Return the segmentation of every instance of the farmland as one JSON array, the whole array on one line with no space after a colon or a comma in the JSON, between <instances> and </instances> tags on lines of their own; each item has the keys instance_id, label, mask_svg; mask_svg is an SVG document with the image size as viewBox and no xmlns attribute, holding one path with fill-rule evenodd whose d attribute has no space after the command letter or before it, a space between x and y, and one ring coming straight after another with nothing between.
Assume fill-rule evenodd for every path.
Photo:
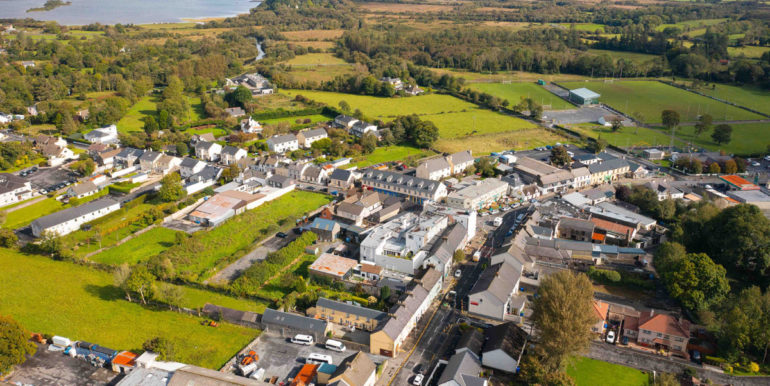
<instances>
[{"instance_id":1,"label":"farmland","mask_svg":"<svg viewBox=\"0 0 770 386\"><path fill-rule=\"evenodd\" d=\"M575 386L587 386L601 384L605 383L611 379L613 384L619 386L645 386L649 384L648 375L641 371L628 367L609 363L584 357L573 358L573 362L568 365L567 373L575 382Z\"/></svg>"},{"instance_id":2,"label":"farmland","mask_svg":"<svg viewBox=\"0 0 770 386\"><path fill-rule=\"evenodd\" d=\"M615 132L612 131L610 127L587 123L588 124L571 125L568 127L572 130L596 139L600 138L605 140L610 144L620 147L640 147L670 145L670 135L661 129L654 129L642 127L625 127ZM674 144L682 145L682 141L678 141Z\"/></svg>"},{"instance_id":3,"label":"farmland","mask_svg":"<svg viewBox=\"0 0 770 386\"><path fill-rule=\"evenodd\" d=\"M144 124L142 120L145 116L150 116L155 114L157 101L154 97L148 96L143 96L137 103L132 106L124 116L124 117L119 120L116 125L119 131L128 133L133 132L141 132Z\"/></svg>"},{"instance_id":4,"label":"farmland","mask_svg":"<svg viewBox=\"0 0 770 386\"><path fill-rule=\"evenodd\" d=\"M315 66L339 66L337 65L349 66L350 64L341 59L334 56L328 53L309 53L303 55L297 56L281 63L283 64L300 67Z\"/></svg>"},{"instance_id":5,"label":"farmland","mask_svg":"<svg viewBox=\"0 0 770 386\"><path fill-rule=\"evenodd\" d=\"M344 167L353 167L364 168L375 164L394 161L404 161L408 158L411 157L416 160L435 154L428 150L422 150L406 146L387 146L385 147L377 147L373 153L354 158L350 165Z\"/></svg>"},{"instance_id":6,"label":"farmland","mask_svg":"<svg viewBox=\"0 0 770 386\"><path fill-rule=\"evenodd\" d=\"M655 81L616 81L612 83L606 83L602 81L592 81L588 82L563 82L559 84L571 89L586 87L602 95L599 101L628 114L641 113L646 123L661 123L661 111L668 109L676 110L680 114L682 122L694 122L700 114L707 113L711 114L715 120L746 120L763 119L761 116L736 107Z\"/></svg>"},{"instance_id":7,"label":"farmland","mask_svg":"<svg viewBox=\"0 0 770 386\"><path fill-rule=\"evenodd\" d=\"M530 98L542 105L550 105L549 109L558 110L574 108L574 106L540 86L536 84L527 82L529 83L510 83L506 84L500 83L479 83L470 85L471 88L508 100L512 106L517 104L521 99Z\"/></svg>"},{"instance_id":8,"label":"farmland","mask_svg":"<svg viewBox=\"0 0 770 386\"><path fill-rule=\"evenodd\" d=\"M145 260L166 250L175 244L176 236L179 232L163 227L156 227L120 245L102 252L91 257L90 260L101 263L106 264L116 265L124 263L134 264Z\"/></svg>"},{"instance_id":9,"label":"farmland","mask_svg":"<svg viewBox=\"0 0 770 386\"><path fill-rule=\"evenodd\" d=\"M760 58L763 53L770 51L770 48L766 47L754 46L743 46L741 47L728 47L727 50L729 56L734 58L744 56L747 58Z\"/></svg>"},{"instance_id":10,"label":"farmland","mask_svg":"<svg viewBox=\"0 0 770 386\"><path fill-rule=\"evenodd\" d=\"M292 78L296 81L304 81L321 82L330 80L337 76L350 74L354 72L354 67L349 63L328 53L310 53L298 56L281 63L292 67L288 74Z\"/></svg>"},{"instance_id":11,"label":"farmland","mask_svg":"<svg viewBox=\"0 0 770 386\"><path fill-rule=\"evenodd\" d=\"M518 82L527 81L536 82L539 78L549 82L556 81L573 81L585 79L585 76L569 74L541 74L529 72L515 71L501 71L493 73L483 73L452 69L443 69L431 68L431 71L440 75L447 74L458 77L464 78L468 82L472 83L477 82L491 82L514 81Z\"/></svg>"},{"instance_id":12,"label":"farmland","mask_svg":"<svg viewBox=\"0 0 770 386\"><path fill-rule=\"evenodd\" d=\"M309 124L320 122L330 121L334 118L319 114L313 114L315 115L299 116L295 116L262 120L260 122L261 124L266 125L271 125L277 124L283 122L287 122L292 125L305 125L304 121L308 119L310 120ZM298 120L301 123L297 123Z\"/></svg>"},{"instance_id":13,"label":"farmland","mask_svg":"<svg viewBox=\"0 0 770 386\"><path fill-rule=\"evenodd\" d=\"M719 84L715 84L712 86L707 86L697 89L697 91L720 99L726 100L739 105L770 115L770 91L764 90L757 87L748 85L738 86Z\"/></svg>"},{"instance_id":14,"label":"farmland","mask_svg":"<svg viewBox=\"0 0 770 386\"><path fill-rule=\"evenodd\" d=\"M714 150L720 149L729 153L733 153L741 155L753 155L767 153L767 147L770 142L770 123L749 123L745 124L733 124L732 139L730 143L725 145L719 145L712 140L711 133L704 133L696 138L694 134L694 126L687 126L677 129L676 136L695 145Z\"/></svg>"},{"instance_id":15,"label":"farmland","mask_svg":"<svg viewBox=\"0 0 770 386\"><path fill-rule=\"evenodd\" d=\"M513 132L506 132L490 134L477 135L461 138L453 138L449 139L441 138L434 144L434 148L442 152L452 153L471 149L474 155L479 155L488 154L491 152L514 149L520 150L547 145L552 145L557 142L567 143L566 138L542 128L535 127L535 128L524 129Z\"/></svg>"},{"instance_id":16,"label":"farmland","mask_svg":"<svg viewBox=\"0 0 770 386\"><path fill-rule=\"evenodd\" d=\"M299 90L285 91L289 95L302 95L316 101L336 107L340 101L344 100L354 109L360 109L368 118L388 121L400 115L418 114L422 120L432 121L439 128L440 138L456 138L471 135L493 133L534 127L529 122L513 117L482 109L468 102L446 95L431 94L422 96L403 98L386 98L327 92Z\"/></svg>"},{"instance_id":17,"label":"farmland","mask_svg":"<svg viewBox=\"0 0 770 386\"><path fill-rule=\"evenodd\" d=\"M588 52L593 54L600 55L608 55L616 61L619 59L623 59L629 61L639 63L643 63L660 58L659 56L655 55L641 53L620 51L616 51L596 49L589 49Z\"/></svg>"},{"instance_id":18,"label":"farmland","mask_svg":"<svg viewBox=\"0 0 770 386\"><path fill-rule=\"evenodd\" d=\"M11 315L31 331L54 334L80 340L86 340L115 349L140 351L143 342L157 336L167 337L176 343L178 356L175 360L210 368L217 369L235 353L256 336L257 331L239 326L224 324L216 328L201 326L199 318L161 309L153 310L123 300L123 293L114 286L111 274L64 262L57 262L43 257L26 255L6 249L0 249L0 302L4 314ZM220 295L198 290L186 290L185 304L189 306L208 301L215 303L225 299ZM228 306L244 309L259 307L254 302L229 298Z\"/></svg>"}]
</instances>

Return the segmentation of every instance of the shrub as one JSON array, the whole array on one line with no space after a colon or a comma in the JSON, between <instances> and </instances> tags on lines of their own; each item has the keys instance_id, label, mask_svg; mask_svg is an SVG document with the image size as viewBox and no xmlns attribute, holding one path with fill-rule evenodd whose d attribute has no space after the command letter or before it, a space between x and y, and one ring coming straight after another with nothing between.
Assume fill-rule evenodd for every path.
<instances>
[{"instance_id":1,"label":"shrub","mask_svg":"<svg viewBox=\"0 0 770 386\"><path fill-rule=\"evenodd\" d=\"M596 281L606 283L616 283L620 282L621 278L620 273L616 271L610 270L597 269L593 267L590 267L587 273L590 278Z\"/></svg>"},{"instance_id":2,"label":"shrub","mask_svg":"<svg viewBox=\"0 0 770 386\"><path fill-rule=\"evenodd\" d=\"M755 373L759 372L760 368L760 366L755 362L750 362L748 366L748 370L754 373Z\"/></svg>"},{"instance_id":3,"label":"shrub","mask_svg":"<svg viewBox=\"0 0 770 386\"><path fill-rule=\"evenodd\" d=\"M727 363L727 360L722 358L710 356L705 356L704 358L704 362L711 365L719 366L719 365Z\"/></svg>"}]
</instances>

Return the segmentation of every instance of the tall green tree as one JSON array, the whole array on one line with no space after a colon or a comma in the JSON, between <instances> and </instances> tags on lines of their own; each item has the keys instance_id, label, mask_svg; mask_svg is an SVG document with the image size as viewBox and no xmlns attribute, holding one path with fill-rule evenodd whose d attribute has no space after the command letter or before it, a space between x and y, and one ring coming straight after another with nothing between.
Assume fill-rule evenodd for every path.
<instances>
[{"instance_id":1,"label":"tall green tree","mask_svg":"<svg viewBox=\"0 0 770 386\"><path fill-rule=\"evenodd\" d=\"M726 276L726 271L721 265L714 263L710 257L703 253L693 253L668 265L666 271L661 272L663 280L671 296L679 301L685 308L696 311L705 310L714 304L718 304L724 299L730 288Z\"/></svg>"},{"instance_id":2,"label":"tall green tree","mask_svg":"<svg viewBox=\"0 0 770 386\"><path fill-rule=\"evenodd\" d=\"M551 150L550 160L553 165L558 166L563 166L571 164L572 159L564 146L554 146Z\"/></svg>"},{"instance_id":3,"label":"tall green tree","mask_svg":"<svg viewBox=\"0 0 770 386\"><path fill-rule=\"evenodd\" d=\"M714 129L712 135L712 139L717 143L721 145L723 144L727 144L731 141L732 127L728 124L718 124Z\"/></svg>"},{"instance_id":4,"label":"tall green tree","mask_svg":"<svg viewBox=\"0 0 770 386\"><path fill-rule=\"evenodd\" d=\"M704 114L699 117L698 121L695 125L695 134L697 138L702 133L710 131L713 123L713 117L708 114Z\"/></svg>"},{"instance_id":5,"label":"tall green tree","mask_svg":"<svg viewBox=\"0 0 770 386\"><path fill-rule=\"evenodd\" d=\"M757 206L746 204L741 204L729 207L723 210L711 220L704 230L709 235L702 246L692 246L708 254L716 261L732 271L752 274L756 278L768 276L767 270L770 266L770 221L765 217Z\"/></svg>"},{"instance_id":6,"label":"tall green tree","mask_svg":"<svg viewBox=\"0 0 770 386\"><path fill-rule=\"evenodd\" d=\"M236 89L230 92L225 95L225 99L231 107L239 106L245 108L248 103L252 101L252 96L251 92L248 88L239 85Z\"/></svg>"},{"instance_id":7,"label":"tall green tree","mask_svg":"<svg viewBox=\"0 0 770 386\"><path fill-rule=\"evenodd\" d=\"M669 130L679 125L680 121L680 116L678 112L674 110L663 110L661 113L661 117L663 125Z\"/></svg>"},{"instance_id":8,"label":"tall green tree","mask_svg":"<svg viewBox=\"0 0 770 386\"><path fill-rule=\"evenodd\" d=\"M160 199L166 202L176 201L181 199L187 194L182 184L181 177L176 173L170 173L163 177L161 181L161 186L158 192Z\"/></svg>"},{"instance_id":9,"label":"tall green tree","mask_svg":"<svg viewBox=\"0 0 770 386\"><path fill-rule=\"evenodd\" d=\"M551 371L563 369L566 359L586 349L592 337L591 327L596 321L596 317L593 311L593 288L586 274L563 270L554 274L546 276L542 281L538 292L539 296L534 300L532 321L536 330L540 332L538 347L543 351L543 364Z\"/></svg>"},{"instance_id":10,"label":"tall green tree","mask_svg":"<svg viewBox=\"0 0 770 386\"><path fill-rule=\"evenodd\" d=\"M0 374L4 374L10 370L15 366L25 362L28 356L34 355L37 347L29 341L30 333L19 324L19 323L9 316L0 315Z\"/></svg>"},{"instance_id":11,"label":"tall green tree","mask_svg":"<svg viewBox=\"0 0 770 386\"><path fill-rule=\"evenodd\" d=\"M151 298L154 293L155 288L155 278L145 265L140 264L132 268L130 273L126 280L125 285L128 290L139 294L142 304L147 304L146 299Z\"/></svg>"}]
</instances>

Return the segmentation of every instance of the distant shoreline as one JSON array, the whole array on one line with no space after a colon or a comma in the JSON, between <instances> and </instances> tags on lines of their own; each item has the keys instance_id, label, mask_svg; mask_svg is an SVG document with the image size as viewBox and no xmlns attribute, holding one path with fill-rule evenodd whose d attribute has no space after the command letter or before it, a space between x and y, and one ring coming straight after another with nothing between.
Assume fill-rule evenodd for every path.
<instances>
[{"instance_id":1,"label":"distant shoreline","mask_svg":"<svg viewBox=\"0 0 770 386\"><path fill-rule=\"evenodd\" d=\"M47 0L42 7L31 8L25 11L28 13L33 12L38 12L49 11L59 7L71 5L72 3L71 1L53 0Z\"/></svg>"}]
</instances>

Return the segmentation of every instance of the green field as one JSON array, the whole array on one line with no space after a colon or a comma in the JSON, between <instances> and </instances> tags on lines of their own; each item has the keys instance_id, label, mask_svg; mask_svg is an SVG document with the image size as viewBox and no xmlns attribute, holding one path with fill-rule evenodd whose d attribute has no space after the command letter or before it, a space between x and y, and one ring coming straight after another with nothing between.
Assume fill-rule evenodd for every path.
<instances>
[{"instance_id":1,"label":"green field","mask_svg":"<svg viewBox=\"0 0 770 386\"><path fill-rule=\"evenodd\" d=\"M353 160L350 165L344 167L353 167L364 168L375 164L394 161L405 161L407 157L412 157L415 159L423 158L435 154L431 151L427 150L427 151L407 146L403 146L393 145L395 146L378 147L370 154L358 157Z\"/></svg>"},{"instance_id":2,"label":"green field","mask_svg":"<svg viewBox=\"0 0 770 386\"><path fill-rule=\"evenodd\" d=\"M128 133L131 132L142 132L144 124L142 120L145 116L155 115L157 101L155 97L149 96L143 96L137 103L132 106L124 116L120 119L116 125L119 131Z\"/></svg>"},{"instance_id":3,"label":"green field","mask_svg":"<svg viewBox=\"0 0 770 386\"><path fill-rule=\"evenodd\" d=\"M612 132L611 128L595 124L588 123L576 125L569 125L569 129L596 139L600 138L605 140L610 144L623 148L632 147L669 146L671 136L661 129L654 129L642 127L625 127L616 132ZM684 145L685 143L680 140L676 140L674 145Z\"/></svg>"},{"instance_id":4,"label":"green field","mask_svg":"<svg viewBox=\"0 0 770 386\"><path fill-rule=\"evenodd\" d=\"M694 126L687 126L677 129L676 136L681 139L692 143L698 146L713 150L723 150L729 153L733 153L741 155L747 155L766 154L768 144L770 144L770 123L750 123L746 124L734 124L730 126L733 128L731 143L724 145L719 145L711 140L711 132L701 134L697 139L694 135Z\"/></svg>"},{"instance_id":5,"label":"green field","mask_svg":"<svg viewBox=\"0 0 770 386\"><path fill-rule=\"evenodd\" d=\"M574 106L540 86L534 83L526 82L528 83L478 83L470 84L470 88L490 94L499 98L508 100L511 106L518 104L523 98L531 98L540 104L545 106L550 105L550 110L558 110L574 108Z\"/></svg>"},{"instance_id":6,"label":"green field","mask_svg":"<svg viewBox=\"0 0 770 386\"><path fill-rule=\"evenodd\" d=\"M697 29L701 27L706 27L714 25L719 24L727 20L728 19L705 19L701 20L693 20L685 21L674 24L662 24L656 27L656 31L662 31L669 27L676 27L685 30L688 28L693 29Z\"/></svg>"},{"instance_id":7,"label":"green field","mask_svg":"<svg viewBox=\"0 0 770 386\"><path fill-rule=\"evenodd\" d=\"M572 24L568 23L559 23L558 25L566 28L567 29L571 29L573 25L577 31L588 32L592 33L598 30L604 33L604 25L600 24L590 23L576 23Z\"/></svg>"},{"instance_id":8,"label":"green field","mask_svg":"<svg viewBox=\"0 0 770 386\"><path fill-rule=\"evenodd\" d=\"M350 64L330 53L307 53L309 54L300 55L280 63L297 67L331 66L350 66Z\"/></svg>"},{"instance_id":9,"label":"green field","mask_svg":"<svg viewBox=\"0 0 770 386\"><path fill-rule=\"evenodd\" d=\"M592 81L588 82L563 82L559 84L570 89L585 87L601 94L600 101L618 110L628 114L641 113L646 123L661 123L661 110L672 109L678 111L682 122L694 122L700 114L707 113L711 114L715 121L722 120L747 120L762 119L763 117L745 110L671 86L655 81L615 81L609 84L602 81Z\"/></svg>"},{"instance_id":10,"label":"green field","mask_svg":"<svg viewBox=\"0 0 770 386\"><path fill-rule=\"evenodd\" d=\"M623 59L629 61L639 63L643 63L647 62L651 60L659 59L660 57L656 55L640 53L623 51L618 51L595 49L589 49L588 52L594 54L598 55L602 55L607 54L616 61L619 59Z\"/></svg>"},{"instance_id":11,"label":"green field","mask_svg":"<svg viewBox=\"0 0 770 386\"><path fill-rule=\"evenodd\" d=\"M610 383L614 386L647 386L649 383L649 378L647 374L636 369L583 357L574 358L572 363L568 365L567 374L572 377L577 386L588 386L601 385Z\"/></svg>"},{"instance_id":12,"label":"green field","mask_svg":"<svg viewBox=\"0 0 770 386\"><path fill-rule=\"evenodd\" d=\"M403 115L418 114L421 119L434 122L440 131L440 136L444 138L455 138L467 136L473 133L478 134L495 133L530 128L535 125L523 120L480 108L473 104L447 95L431 94L422 96L402 98L386 98L318 91L296 90L283 91L289 95L302 95L316 101L337 107L340 101L344 100L354 109L360 109L368 118L389 121L398 116Z\"/></svg>"},{"instance_id":13,"label":"green field","mask_svg":"<svg viewBox=\"0 0 770 386\"><path fill-rule=\"evenodd\" d=\"M320 114L315 114L317 115L297 116L261 120L260 123L264 125L268 125L275 124L283 122L288 122L292 125L305 125L304 120L309 119L311 120L310 124L320 122L324 122L333 120L334 119ZM295 122L300 119L300 123Z\"/></svg>"},{"instance_id":14,"label":"green field","mask_svg":"<svg viewBox=\"0 0 770 386\"><path fill-rule=\"evenodd\" d=\"M461 138L452 138L448 139L440 138L433 147L441 152L453 153L465 150L471 150L475 156L506 150L525 150L548 145L553 145L558 142L565 143L570 143L569 139L540 127L535 127L516 131L478 135Z\"/></svg>"},{"instance_id":15,"label":"green field","mask_svg":"<svg viewBox=\"0 0 770 386\"><path fill-rule=\"evenodd\" d=\"M770 114L770 91L754 86L746 85L742 86L738 86L719 84L714 84L699 88L696 91L737 104L766 114Z\"/></svg>"},{"instance_id":16,"label":"green field","mask_svg":"<svg viewBox=\"0 0 770 386\"><path fill-rule=\"evenodd\" d=\"M46 199L21 209L11 212L7 214L6 221L3 227L11 229L17 229L28 225L37 218L50 214L65 208L65 204L62 203L54 198L46 198Z\"/></svg>"},{"instance_id":17,"label":"green field","mask_svg":"<svg viewBox=\"0 0 770 386\"><path fill-rule=\"evenodd\" d=\"M115 265L125 263L134 264L148 259L164 251L174 245L176 234L181 232L162 227L156 227L120 245L95 255L89 259L93 261L105 264L113 264Z\"/></svg>"},{"instance_id":18,"label":"green field","mask_svg":"<svg viewBox=\"0 0 770 386\"><path fill-rule=\"evenodd\" d=\"M225 323L216 328L201 326L199 318L161 309L153 310L123 300L123 292L113 286L112 276L108 273L65 262L58 262L39 256L29 256L6 249L0 250L0 311L13 317L31 331L65 336L75 340L85 340L118 350L132 350L140 353L143 341L158 336L163 336L176 342L178 356L176 360L209 368L217 369L255 337L258 331ZM241 309L259 309L257 303L230 298L226 302L222 295L198 290L187 290L185 305L198 307L207 301L222 303Z\"/></svg>"},{"instance_id":19,"label":"green field","mask_svg":"<svg viewBox=\"0 0 770 386\"><path fill-rule=\"evenodd\" d=\"M728 47L727 50L729 56L735 58L743 56L747 58L759 58L766 52L770 51L770 47L750 46L745 46L741 47Z\"/></svg>"}]
</instances>

